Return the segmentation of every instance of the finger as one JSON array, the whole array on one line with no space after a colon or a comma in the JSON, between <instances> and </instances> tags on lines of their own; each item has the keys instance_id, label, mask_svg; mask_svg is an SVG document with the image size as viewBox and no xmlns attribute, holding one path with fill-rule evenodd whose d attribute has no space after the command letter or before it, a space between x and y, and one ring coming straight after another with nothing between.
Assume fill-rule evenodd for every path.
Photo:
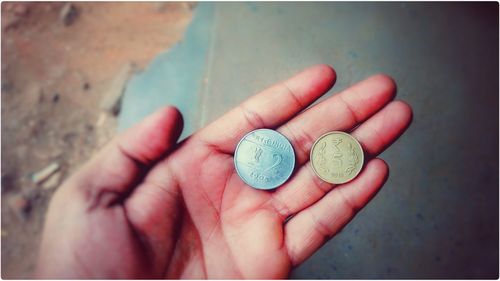
<instances>
[{"instance_id":1,"label":"finger","mask_svg":"<svg viewBox=\"0 0 500 281\"><path fill-rule=\"evenodd\" d=\"M118 196L126 192L140 180L144 173L152 164L163 156L169 148L175 144L182 130L182 119L181 115L177 109L173 107L167 107L158 111L145 119L139 124L116 137L112 140L76 174L68 180L74 186L85 191L85 195L93 202L100 204L108 204Z\"/></svg>"},{"instance_id":2,"label":"finger","mask_svg":"<svg viewBox=\"0 0 500 281\"><path fill-rule=\"evenodd\" d=\"M227 153L233 153L237 142L248 132L258 128L273 128L280 125L308 106L325 93L332 87L335 81L336 75L334 71L330 66L324 65L318 65L309 68L289 79L273 86L250 98L211 124L197 134L197 137L207 143L216 147L221 151Z\"/></svg>"},{"instance_id":3,"label":"finger","mask_svg":"<svg viewBox=\"0 0 500 281\"><path fill-rule=\"evenodd\" d=\"M387 165L381 159L373 159L367 165L359 177L351 182L338 186L327 194L319 201L313 205L299 213L287 222L285 226L285 245L293 265L298 265L310 256L349 222L361 208L365 206L381 187L387 179L388 171Z\"/></svg>"},{"instance_id":4,"label":"finger","mask_svg":"<svg viewBox=\"0 0 500 281\"><path fill-rule=\"evenodd\" d=\"M392 143L402 135L411 122L412 116L411 107L405 103L400 101L393 101L357 128L351 133L360 143L366 155L366 160L374 157L382 152ZM284 218L294 214L304 209L313 204L331 190L335 185L330 184L321 180L314 172L311 166L310 161L299 169L293 179L288 183L284 185L273 194L273 204L278 213Z\"/></svg>"},{"instance_id":5,"label":"finger","mask_svg":"<svg viewBox=\"0 0 500 281\"><path fill-rule=\"evenodd\" d=\"M304 163L308 160L311 147L315 140L325 133L333 130L348 131L371 116L393 99L396 93L396 85L393 79L385 75L375 75L360 82L316 105L296 117L278 129L282 133L290 140L295 151L298 166Z\"/></svg>"},{"instance_id":6,"label":"finger","mask_svg":"<svg viewBox=\"0 0 500 281\"><path fill-rule=\"evenodd\" d=\"M351 133L361 144L366 155L373 157L381 153L389 146L401 136L411 123L413 114L410 106L402 101L394 101L388 105L381 111L371 118L362 124Z\"/></svg>"}]
</instances>

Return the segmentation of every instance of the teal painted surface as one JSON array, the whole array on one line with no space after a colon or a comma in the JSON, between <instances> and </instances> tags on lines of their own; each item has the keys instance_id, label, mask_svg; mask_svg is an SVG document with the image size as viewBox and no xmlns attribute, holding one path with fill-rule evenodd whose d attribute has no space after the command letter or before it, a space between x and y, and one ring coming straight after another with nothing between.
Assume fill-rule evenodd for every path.
<instances>
[{"instance_id":1,"label":"teal painted surface","mask_svg":"<svg viewBox=\"0 0 500 281\"><path fill-rule=\"evenodd\" d=\"M202 3L196 8L192 23L189 26L183 39L170 50L160 55L149 65L145 71L133 77L126 87L122 105L122 111L119 118L119 131L128 128L159 108L165 105L173 105L179 108L184 117L184 130L181 138L188 136L197 128L198 108L203 87L203 78L205 74L211 38L213 34L212 25L214 13L214 5L207 3Z\"/></svg>"},{"instance_id":2,"label":"teal painted surface","mask_svg":"<svg viewBox=\"0 0 500 281\"><path fill-rule=\"evenodd\" d=\"M143 75L130 83L126 93L120 127L126 126L162 104L177 104L185 116L188 133L208 123L256 92L312 64L325 63L333 65L338 72L338 82L331 94L374 73L383 72L392 75L398 83L398 97L409 102L414 110L414 122L409 131L382 156L390 165L391 175L383 190L347 227L305 263L294 270L291 277L301 278L497 278L498 274L498 31L498 4L446 3L205 3L199 6L185 40L170 52L161 55Z\"/></svg>"}]
</instances>

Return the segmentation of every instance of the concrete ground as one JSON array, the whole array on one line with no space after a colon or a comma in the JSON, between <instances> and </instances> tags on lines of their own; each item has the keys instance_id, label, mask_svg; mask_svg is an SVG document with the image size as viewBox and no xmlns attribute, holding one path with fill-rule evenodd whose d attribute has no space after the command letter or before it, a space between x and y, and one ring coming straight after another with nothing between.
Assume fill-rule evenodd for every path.
<instances>
[{"instance_id":1,"label":"concrete ground","mask_svg":"<svg viewBox=\"0 0 500 281\"><path fill-rule=\"evenodd\" d=\"M391 167L391 175L383 190L345 229L305 263L293 271L292 278L498 278L498 35L498 3L203 3L196 8L194 17L183 40L172 50L157 57L148 70L132 79L127 87L119 126L122 130L163 104L176 104L185 115L186 127L184 137L211 121L256 92L312 64L325 63L334 65L339 80L330 95L372 74L382 72L392 75L398 83L398 98L409 102L414 110L414 121L407 133L382 155Z\"/></svg>"}]
</instances>

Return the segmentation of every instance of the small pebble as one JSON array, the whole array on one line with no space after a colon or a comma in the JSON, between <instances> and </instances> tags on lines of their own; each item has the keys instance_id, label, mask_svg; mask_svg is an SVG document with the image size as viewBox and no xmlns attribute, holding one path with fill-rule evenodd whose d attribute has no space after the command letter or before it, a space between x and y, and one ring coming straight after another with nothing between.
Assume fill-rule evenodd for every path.
<instances>
[{"instance_id":1,"label":"small pebble","mask_svg":"<svg viewBox=\"0 0 500 281\"><path fill-rule=\"evenodd\" d=\"M28 199L21 195L16 195L9 199L9 205L12 210L20 219L25 220L28 218L28 215L31 209L31 203Z\"/></svg>"},{"instance_id":2,"label":"small pebble","mask_svg":"<svg viewBox=\"0 0 500 281\"><path fill-rule=\"evenodd\" d=\"M54 162L52 163L41 170L37 172L32 175L32 181L36 184L43 182L56 172L58 171L60 167L58 163Z\"/></svg>"},{"instance_id":3,"label":"small pebble","mask_svg":"<svg viewBox=\"0 0 500 281\"><path fill-rule=\"evenodd\" d=\"M61 179L61 174L58 170L58 172L56 172L52 175L46 180L41 185L44 190L50 190L55 188L59 186Z\"/></svg>"},{"instance_id":4,"label":"small pebble","mask_svg":"<svg viewBox=\"0 0 500 281\"><path fill-rule=\"evenodd\" d=\"M72 24L76 19L78 15L78 11L75 6L71 3L66 3L62 8L59 15L61 22L66 26L68 26Z\"/></svg>"},{"instance_id":5,"label":"small pebble","mask_svg":"<svg viewBox=\"0 0 500 281\"><path fill-rule=\"evenodd\" d=\"M101 113L99 116L98 121L97 119L96 124L95 126L97 127L101 127L104 123L107 117L108 116L104 113Z\"/></svg>"},{"instance_id":6,"label":"small pebble","mask_svg":"<svg viewBox=\"0 0 500 281\"><path fill-rule=\"evenodd\" d=\"M54 93L53 98L52 96L52 100L55 104L56 103L59 101L60 97L59 93Z\"/></svg>"}]
</instances>

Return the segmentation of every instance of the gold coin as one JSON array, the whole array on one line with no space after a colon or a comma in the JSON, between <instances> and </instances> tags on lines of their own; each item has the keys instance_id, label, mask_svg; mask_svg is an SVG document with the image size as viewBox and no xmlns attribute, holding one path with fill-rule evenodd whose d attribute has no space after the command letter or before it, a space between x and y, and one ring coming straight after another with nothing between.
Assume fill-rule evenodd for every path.
<instances>
[{"instance_id":1,"label":"gold coin","mask_svg":"<svg viewBox=\"0 0 500 281\"><path fill-rule=\"evenodd\" d=\"M348 182L358 175L363 165L364 157L362 148L358 141L353 137L346 133L338 131L333 131L323 135L316 140L312 147L310 155L310 159L314 172L324 181L335 184L340 184Z\"/></svg>"}]
</instances>

